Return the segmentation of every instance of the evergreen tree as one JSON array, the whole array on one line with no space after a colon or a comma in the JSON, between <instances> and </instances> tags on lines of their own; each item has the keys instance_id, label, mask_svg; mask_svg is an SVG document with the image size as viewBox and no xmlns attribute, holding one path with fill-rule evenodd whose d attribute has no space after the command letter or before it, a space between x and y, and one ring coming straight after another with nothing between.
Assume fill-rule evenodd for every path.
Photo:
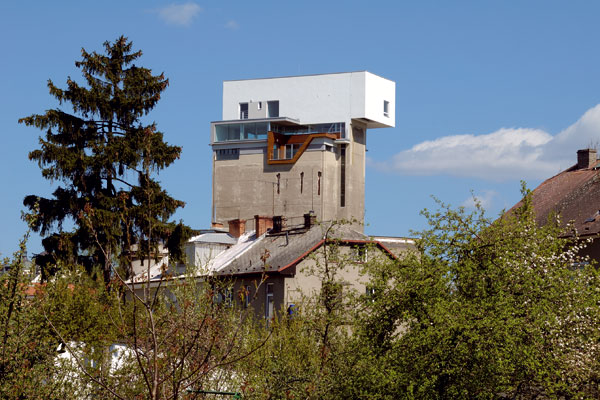
<instances>
[{"instance_id":1,"label":"evergreen tree","mask_svg":"<svg viewBox=\"0 0 600 400\"><path fill-rule=\"evenodd\" d=\"M43 276L47 277L58 262L84 264L89 271L99 266L107 283L110 279L110 268L116 261L128 271L135 248L139 257L148 257L156 251L159 243L165 245L173 257L180 258L182 241L190 229L168 220L184 203L169 196L156 179L156 174L179 158L181 147L168 145L154 123L145 124L142 120L156 105L169 82L163 75L152 75L152 70L134 65L134 61L141 57L142 51L132 51L132 43L122 36L113 43L104 42L104 54L82 50L82 60L75 62L85 79L86 85L81 85L68 77L66 90L59 88L49 79L48 84L50 94L58 100L60 105L71 104L72 112L58 108L20 119L19 122L45 131L45 136L40 138L40 148L30 152L29 159L37 161L45 179L61 182L50 199L33 195L26 196L23 204L31 210L39 208L39 217L32 228L42 235L45 254L36 257L36 262L42 266ZM72 221L75 227L70 231L63 230L64 221Z\"/></svg>"}]
</instances>

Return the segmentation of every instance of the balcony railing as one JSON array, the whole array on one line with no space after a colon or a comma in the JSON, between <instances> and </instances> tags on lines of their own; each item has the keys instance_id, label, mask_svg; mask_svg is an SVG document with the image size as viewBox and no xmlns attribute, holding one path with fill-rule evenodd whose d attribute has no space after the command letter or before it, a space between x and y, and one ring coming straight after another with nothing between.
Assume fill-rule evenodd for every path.
<instances>
[{"instance_id":1,"label":"balcony railing","mask_svg":"<svg viewBox=\"0 0 600 400\"><path fill-rule=\"evenodd\" d=\"M214 142L240 141L249 140L267 140L267 132L271 131L285 136L306 135L321 133L337 134L343 137L345 130L345 123L333 123L306 125L300 125L284 124L273 121L251 121L247 122L241 121L228 123L218 123L214 125L215 131L215 135Z\"/></svg>"},{"instance_id":2,"label":"balcony railing","mask_svg":"<svg viewBox=\"0 0 600 400\"><path fill-rule=\"evenodd\" d=\"M339 133L345 131L345 123L341 122L335 123L316 124L308 125L302 125L296 126L282 125L273 123L271 126L273 132L274 132L286 135L299 135L304 134L327 133Z\"/></svg>"},{"instance_id":3,"label":"balcony railing","mask_svg":"<svg viewBox=\"0 0 600 400\"><path fill-rule=\"evenodd\" d=\"M249 122L245 123L239 122L241 123L232 123L215 125L215 142L235 141L246 140L266 140L269 129L269 122Z\"/></svg>"}]
</instances>

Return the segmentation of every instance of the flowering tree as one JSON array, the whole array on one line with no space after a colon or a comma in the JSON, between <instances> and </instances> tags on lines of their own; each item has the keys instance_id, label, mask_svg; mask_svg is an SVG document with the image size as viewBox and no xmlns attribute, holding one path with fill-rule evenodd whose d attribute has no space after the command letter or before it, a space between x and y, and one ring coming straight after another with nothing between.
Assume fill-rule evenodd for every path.
<instances>
[{"instance_id":1,"label":"flowering tree","mask_svg":"<svg viewBox=\"0 0 600 400\"><path fill-rule=\"evenodd\" d=\"M443 205L440 212L423 211L431 228L420 234L420 256L406 259L399 265L370 265L369 270L375 290L360 313L355 347L363 355L355 379L350 379L355 394L367 386L380 398L395 398L399 395L412 398L487 398L498 397L521 398L573 396L597 397L600 378L600 315L597 308L600 303L599 278L596 267L577 255L585 243L576 239L565 239L556 219L541 227L536 224L529 194L526 190L522 208L493 222L486 218L480 208L473 214L466 214L463 209L455 210Z\"/></svg>"}]
</instances>

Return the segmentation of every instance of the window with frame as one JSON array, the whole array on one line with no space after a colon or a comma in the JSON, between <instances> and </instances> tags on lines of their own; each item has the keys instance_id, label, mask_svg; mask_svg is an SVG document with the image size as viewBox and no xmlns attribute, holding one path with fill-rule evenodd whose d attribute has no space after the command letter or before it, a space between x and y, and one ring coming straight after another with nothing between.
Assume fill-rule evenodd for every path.
<instances>
[{"instance_id":1,"label":"window with frame","mask_svg":"<svg viewBox=\"0 0 600 400\"><path fill-rule=\"evenodd\" d=\"M300 147L300 144L286 144L285 147L285 158L288 159L292 159L298 151Z\"/></svg>"},{"instance_id":2,"label":"window with frame","mask_svg":"<svg viewBox=\"0 0 600 400\"><path fill-rule=\"evenodd\" d=\"M375 301L375 297L376 291L374 287L370 285L367 285L365 288L365 296L373 302Z\"/></svg>"},{"instance_id":3,"label":"window with frame","mask_svg":"<svg viewBox=\"0 0 600 400\"><path fill-rule=\"evenodd\" d=\"M360 263L366 263L368 259L367 257L368 255L368 251L366 247L364 246L354 246L352 250L352 257L355 262Z\"/></svg>"},{"instance_id":4,"label":"window with frame","mask_svg":"<svg viewBox=\"0 0 600 400\"><path fill-rule=\"evenodd\" d=\"M384 100L383 105L383 114L385 117L389 117L389 105L390 105L389 101Z\"/></svg>"},{"instance_id":5,"label":"window with frame","mask_svg":"<svg viewBox=\"0 0 600 400\"><path fill-rule=\"evenodd\" d=\"M227 306L229 307L233 305L233 289L231 288L221 288L223 289L218 289L214 292L213 297L213 303L222 305Z\"/></svg>"},{"instance_id":6,"label":"window with frame","mask_svg":"<svg viewBox=\"0 0 600 400\"><path fill-rule=\"evenodd\" d=\"M267 283L266 285L265 314L265 318L269 320L270 319L274 317L274 284L272 283Z\"/></svg>"},{"instance_id":7,"label":"window with frame","mask_svg":"<svg viewBox=\"0 0 600 400\"><path fill-rule=\"evenodd\" d=\"M239 149L217 149L219 150L215 150L216 158L216 160L234 160L239 159Z\"/></svg>"},{"instance_id":8,"label":"window with frame","mask_svg":"<svg viewBox=\"0 0 600 400\"><path fill-rule=\"evenodd\" d=\"M251 300L251 287L250 285L246 285L244 289L244 299L243 304L244 302L244 307L247 308L250 306Z\"/></svg>"}]
</instances>

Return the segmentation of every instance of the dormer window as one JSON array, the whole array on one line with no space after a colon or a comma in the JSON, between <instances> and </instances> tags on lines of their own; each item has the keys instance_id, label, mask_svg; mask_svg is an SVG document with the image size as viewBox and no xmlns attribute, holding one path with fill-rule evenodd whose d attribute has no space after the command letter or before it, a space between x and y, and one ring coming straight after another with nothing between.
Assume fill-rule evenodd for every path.
<instances>
[{"instance_id":1,"label":"dormer window","mask_svg":"<svg viewBox=\"0 0 600 400\"><path fill-rule=\"evenodd\" d=\"M389 101L384 100L383 105L383 114L385 117L389 117Z\"/></svg>"}]
</instances>

